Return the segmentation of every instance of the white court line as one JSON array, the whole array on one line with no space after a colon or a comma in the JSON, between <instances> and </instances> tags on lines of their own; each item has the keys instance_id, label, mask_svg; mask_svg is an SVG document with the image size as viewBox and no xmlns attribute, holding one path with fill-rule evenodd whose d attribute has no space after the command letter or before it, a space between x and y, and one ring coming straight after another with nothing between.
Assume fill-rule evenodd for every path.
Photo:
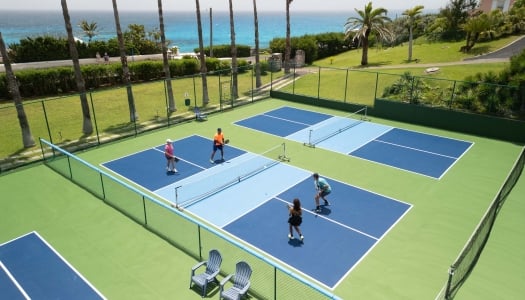
<instances>
[{"instance_id":1,"label":"white court line","mask_svg":"<svg viewBox=\"0 0 525 300\"><path fill-rule=\"evenodd\" d=\"M286 121L292 123L308 126L311 126L311 124L304 123L283 118L270 115L263 114L261 115L276 119Z\"/></svg>"},{"instance_id":2,"label":"white court line","mask_svg":"<svg viewBox=\"0 0 525 300\"><path fill-rule=\"evenodd\" d=\"M93 289L92 290L96 292L102 299L106 299L106 297L101 294L84 276L80 273L55 249L43 238L37 233L39 232L34 231L33 233L53 252L57 255L57 257L73 271L77 276L83 280L85 284L86 284Z\"/></svg>"},{"instance_id":3,"label":"white court line","mask_svg":"<svg viewBox=\"0 0 525 300\"><path fill-rule=\"evenodd\" d=\"M410 147L403 145L398 144L384 141L379 139L376 139L375 141L386 144L388 144L402 148L404 148L416 151L430 154L443 157L454 159L459 159L456 157L445 155L438 153L433 152L424 150L417 148Z\"/></svg>"},{"instance_id":4,"label":"white court line","mask_svg":"<svg viewBox=\"0 0 525 300\"><path fill-rule=\"evenodd\" d=\"M302 207L303 211L313 214L330 222L348 229L352 231L356 232L360 234L368 237L376 241L380 240L379 239L379 238L373 236L361 231L349 226L324 216L320 214L313 213L312 211L303 208ZM287 203L289 203L289 202L283 199L278 197L273 197L280 201Z\"/></svg>"},{"instance_id":5,"label":"white court line","mask_svg":"<svg viewBox=\"0 0 525 300\"><path fill-rule=\"evenodd\" d=\"M4 264L0 260L0 269L4 270L7 275L25 298L26 299L31 299L27 294L25 291L14 277Z\"/></svg>"}]
</instances>

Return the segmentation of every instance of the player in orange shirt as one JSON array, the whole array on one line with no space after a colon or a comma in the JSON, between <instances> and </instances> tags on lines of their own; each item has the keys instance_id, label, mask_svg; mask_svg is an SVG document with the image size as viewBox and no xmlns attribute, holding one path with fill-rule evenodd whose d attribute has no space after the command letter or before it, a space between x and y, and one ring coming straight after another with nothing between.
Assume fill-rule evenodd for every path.
<instances>
[{"instance_id":1,"label":"player in orange shirt","mask_svg":"<svg viewBox=\"0 0 525 300\"><path fill-rule=\"evenodd\" d=\"M213 150L211 155L210 160L211 163L215 163L214 156L217 150L220 150L221 154L221 161L224 161L224 146L225 142L224 135L221 129L222 128L218 128L213 140Z\"/></svg>"}]
</instances>

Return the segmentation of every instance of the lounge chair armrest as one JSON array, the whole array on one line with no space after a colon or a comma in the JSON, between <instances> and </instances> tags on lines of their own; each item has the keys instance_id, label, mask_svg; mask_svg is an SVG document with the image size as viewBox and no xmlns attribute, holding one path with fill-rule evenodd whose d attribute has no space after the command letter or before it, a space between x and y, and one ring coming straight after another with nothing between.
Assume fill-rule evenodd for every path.
<instances>
[{"instance_id":1,"label":"lounge chair armrest","mask_svg":"<svg viewBox=\"0 0 525 300\"><path fill-rule=\"evenodd\" d=\"M228 275L223 279L221 280L220 285L221 287L225 285L231 278L233 275L234 274L230 274Z\"/></svg>"},{"instance_id":2,"label":"lounge chair armrest","mask_svg":"<svg viewBox=\"0 0 525 300\"><path fill-rule=\"evenodd\" d=\"M200 267L206 264L207 262L208 261L203 261L198 263L192 267L192 273Z\"/></svg>"}]
</instances>

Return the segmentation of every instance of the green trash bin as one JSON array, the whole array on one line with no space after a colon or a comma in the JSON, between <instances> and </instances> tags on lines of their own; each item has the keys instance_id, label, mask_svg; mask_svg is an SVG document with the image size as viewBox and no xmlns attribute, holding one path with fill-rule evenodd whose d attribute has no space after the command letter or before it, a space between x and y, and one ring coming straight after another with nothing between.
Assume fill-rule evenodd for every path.
<instances>
[{"instance_id":1,"label":"green trash bin","mask_svg":"<svg viewBox=\"0 0 525 300\"><path fill-rule=\"evenodd\" d=\"M188 106L190 106L191 102L192 101L188 98L183 101L185 101L185 105Z\"/></svg>"}]
</instances>

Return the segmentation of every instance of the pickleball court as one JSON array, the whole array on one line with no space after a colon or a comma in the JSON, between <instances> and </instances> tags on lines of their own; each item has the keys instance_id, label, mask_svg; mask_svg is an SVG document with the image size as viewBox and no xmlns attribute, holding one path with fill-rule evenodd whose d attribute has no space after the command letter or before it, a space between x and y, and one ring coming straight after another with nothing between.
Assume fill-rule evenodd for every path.
<instances>
[{"instance_id":1,"label":"pickleball court","mask_svg":"<svg viewBox=\"0 0 525 300\"><path fill-rule=\"evenodd\" d=\"M466 153L473 143L465 141L407 130L370 122L367 118L365 109L343 116L334 116L317 112L285 106L234 122L239 126L282 137L313 147L321 148L407 171L437 179L442 178L451 167Z\"/></svg>"},{"instance_id":2,"label":"pickleball court","mask_svg":"<svg viewBox=\"0 0 525 300\"><path fill-rule=\"evenodd\" d=\"M333 191L329 198L332 205L323 207L318 215L311 210L314 206L313 196L315 191L313 186L312 171L301 169L288 164L285 144L275 146L260 154L251 153L230 144L225 148L225 161L208 162L212 141L201 136L193 135L173 141L176 155L180 160L177 164L178 173L165 172L164 144L107 162L103 166L145 188L189 213L199 217L243 240L267 255L289 266L309 278L333 290L358 263L402 218L412 208L409 204L329 178ZM295 197L302 200L304 212L301 228L305 237L304 243L288 239L287 207Z\"/></svg>"}]
</instances>

